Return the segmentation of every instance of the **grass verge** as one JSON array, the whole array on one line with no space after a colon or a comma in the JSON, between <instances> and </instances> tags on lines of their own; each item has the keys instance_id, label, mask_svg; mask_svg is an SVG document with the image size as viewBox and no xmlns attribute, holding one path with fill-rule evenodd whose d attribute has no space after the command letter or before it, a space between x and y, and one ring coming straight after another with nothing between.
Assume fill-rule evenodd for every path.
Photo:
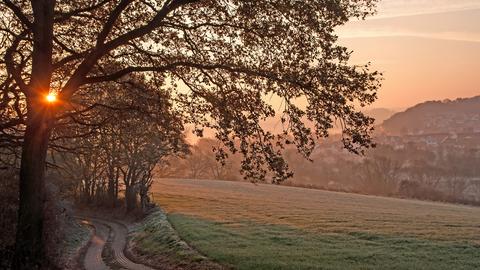
<instances>
[{"instance_id":1,"label":"grass verge","mask_svg":"<svg viewBox=\"0 0 480 270\"><path fill-rule=\"evenodd\" d=\"M62 257L65 262L63 266L64 269L81 269L83 266L82 256L88 247L88 243L90 240L92 233L92 229L87 225L82 223L76 222L78 221L70 217L68 224L65 235L65 238L61 248L63 251Z\"/></svg>"},{"instance_id":2,"label":"grass verge","mask_svg":"<svg viewBox=\"0 0 480 270\"><path fill-rule=\"evenodd\" d=\"M179 237L162 210L158 209L145 218L142 222L136 225L130 236L128 251L129 253L153 266L157 265L161 265L163 269L226 269L223 266L211 261L206 257L201 254L187 244Z\"/></svg>"}]
</instances>

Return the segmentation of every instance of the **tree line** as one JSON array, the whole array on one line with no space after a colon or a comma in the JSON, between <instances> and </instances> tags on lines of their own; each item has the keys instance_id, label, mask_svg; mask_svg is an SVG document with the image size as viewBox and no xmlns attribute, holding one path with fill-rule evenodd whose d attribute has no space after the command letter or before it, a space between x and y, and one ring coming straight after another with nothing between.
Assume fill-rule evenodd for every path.
<instances>
[{"instance_id":1,"label":"tree line","mask_svg":"<svg viewBox=\"0 0 480 270\"><path fill-rule=\"evenodd\" d=\"M480 205L480 169L475 165L480 163L480 151L474 146L460 150L454 146L448 146L441 148L424 148L412 143L400 148L387 144L380 144L374 149L369 150L364 156L352 156L345 152L335 139L322 142L311 157L312 161L305 160L293 147L287 147L283 154L294 172L293 178L281 183L285 185L374 195L470 204ZM197 179L218 179L234 181L242 181L241 168L241 156L235 155L229 157L225 162L225 166L220 166L216 161L215 154L212 150L220 144L217 140L204 138L198 141L191 149L189 155L181 158L174 157L170 165L164 164L160 177L186 178Z\"/></svg>"},{"instance_id":2,"label":"tree line","mask_svg":"<svg viewBox=\"0 0 480 270\"><path fill-rule=\"evenodd\" d=\"M123 196L128 213L137 208L145 211L150 203L148 195L153 179L155 169L169 157L184 155L188 153L188 147L185 141L181 115L170 102L169 93L155 88L144 76L129 76L123 80L116 86L105 86L95 91L96 95L90 97L88 106L93 108L76 116L81 121L59 120L58 125L52 135L52 154L50 160L58 177L65 179L58 183L65 188L64 192L70 193L71 197L84 204L95 204L113 207L118 206L119 192L124 191ZM107 92L116 92L114 96L108 95Z\"/></svg>"},{"instance_id":3,"label":"tree line","mask_svg":"<svg viewBox=\"0 0 480 270\"><path fill-rule=\"evenodd\" d=\"M454 146L437 149L422 148L412 142L399 149L392 145L386 144L380 144L374 149L369 150L364 157L352 157L347 155L338 147L331 147L327 144L319 148L313 159L313 163L303 161L291 150L290 155L287 159L297 173L289 184L317 188L366 194L409 198L438 201L473 204L480 204L480 171L477 165L480 161L480 151L474 146L460 150ZM470 188L475 194L464 194Z\"/></svg>"}]
</instances>

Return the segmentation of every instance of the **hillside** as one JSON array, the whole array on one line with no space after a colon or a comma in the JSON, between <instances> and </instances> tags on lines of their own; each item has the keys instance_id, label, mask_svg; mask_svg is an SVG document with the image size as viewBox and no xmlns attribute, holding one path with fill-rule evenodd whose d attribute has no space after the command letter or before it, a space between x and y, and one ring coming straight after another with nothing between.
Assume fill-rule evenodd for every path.
<instances>
[{"instance_id":1,"label":"hillside","mask_svg":"<svg viewBox=\"0 0 480 270\"><path fill-rule=\"evenodd\" d=\"M201 253L218 262L236 269L409 269L480 269L480 226L480 208L463 206L313 190L280 186L223 181L158 179L152 188L154 199L167 213L168 219L181 237Z\"/></svg>"},{"instance_id":2,"label":"hillside","mask_svg":"<svg viewBox=\"0 0 480 270\"><path fill-rule=\"evenodd\" d=\"M392 135L422 134L443 133L465 133L480 132L480 95L476 97L452 100L438 101L430 101L422 103L410 108L403 112L397 113L385 121L382 126L385 132Z\"/></svg>"},{"instance_id":3,"label":"hillside","mask_svg":"<svg viewBox=\"0 0 480 270\"><path fill-rule=\"evenodd\" d=\"M375 123L376 125L380 125L386 120L396 113L396 111L390 109L384 108L373 108L375 109L371 109L364 111L365 114L375 119Z\"/></svg>"}]
</instances>

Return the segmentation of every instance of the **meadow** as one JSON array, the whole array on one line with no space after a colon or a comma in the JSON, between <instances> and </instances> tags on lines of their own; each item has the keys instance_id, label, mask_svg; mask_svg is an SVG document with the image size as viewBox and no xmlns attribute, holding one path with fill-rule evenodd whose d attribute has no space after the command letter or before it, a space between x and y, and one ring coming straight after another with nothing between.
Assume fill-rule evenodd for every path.
<instances>
[{"instance_id":1,"label":"meadow","mask_svg":"<svg viewBox=\"0 0 480 270\"><path fill-rule=\"evenodd\" d=\"M169 220L181 238L204 255L221 264L238 269L480 269L480 208L466 206L341 193L270 185L223 181L159 179L152 188L155 200L166 212Z\"/></svg>"}]
</instances>

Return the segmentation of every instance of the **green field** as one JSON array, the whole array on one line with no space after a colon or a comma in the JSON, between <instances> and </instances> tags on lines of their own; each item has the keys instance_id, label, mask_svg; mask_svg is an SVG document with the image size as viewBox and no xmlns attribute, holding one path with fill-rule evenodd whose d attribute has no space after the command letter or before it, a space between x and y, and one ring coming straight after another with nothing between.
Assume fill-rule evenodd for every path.
<instances>
[{"instance_id":1,"label":"green field","mask_svg":"<svg viewBox=\"0 0 480 270\"><path fill-rule=\"evenodd\" d=\"M480 208L446 204L386 198L267 185L255 185L248 183L196 180L178 180L160 179L153 187L155 199L167 213L170 221L181 237L203 254L220 263L238 269L450 269L480 269Z\"/></svg>"}]
</instances>

